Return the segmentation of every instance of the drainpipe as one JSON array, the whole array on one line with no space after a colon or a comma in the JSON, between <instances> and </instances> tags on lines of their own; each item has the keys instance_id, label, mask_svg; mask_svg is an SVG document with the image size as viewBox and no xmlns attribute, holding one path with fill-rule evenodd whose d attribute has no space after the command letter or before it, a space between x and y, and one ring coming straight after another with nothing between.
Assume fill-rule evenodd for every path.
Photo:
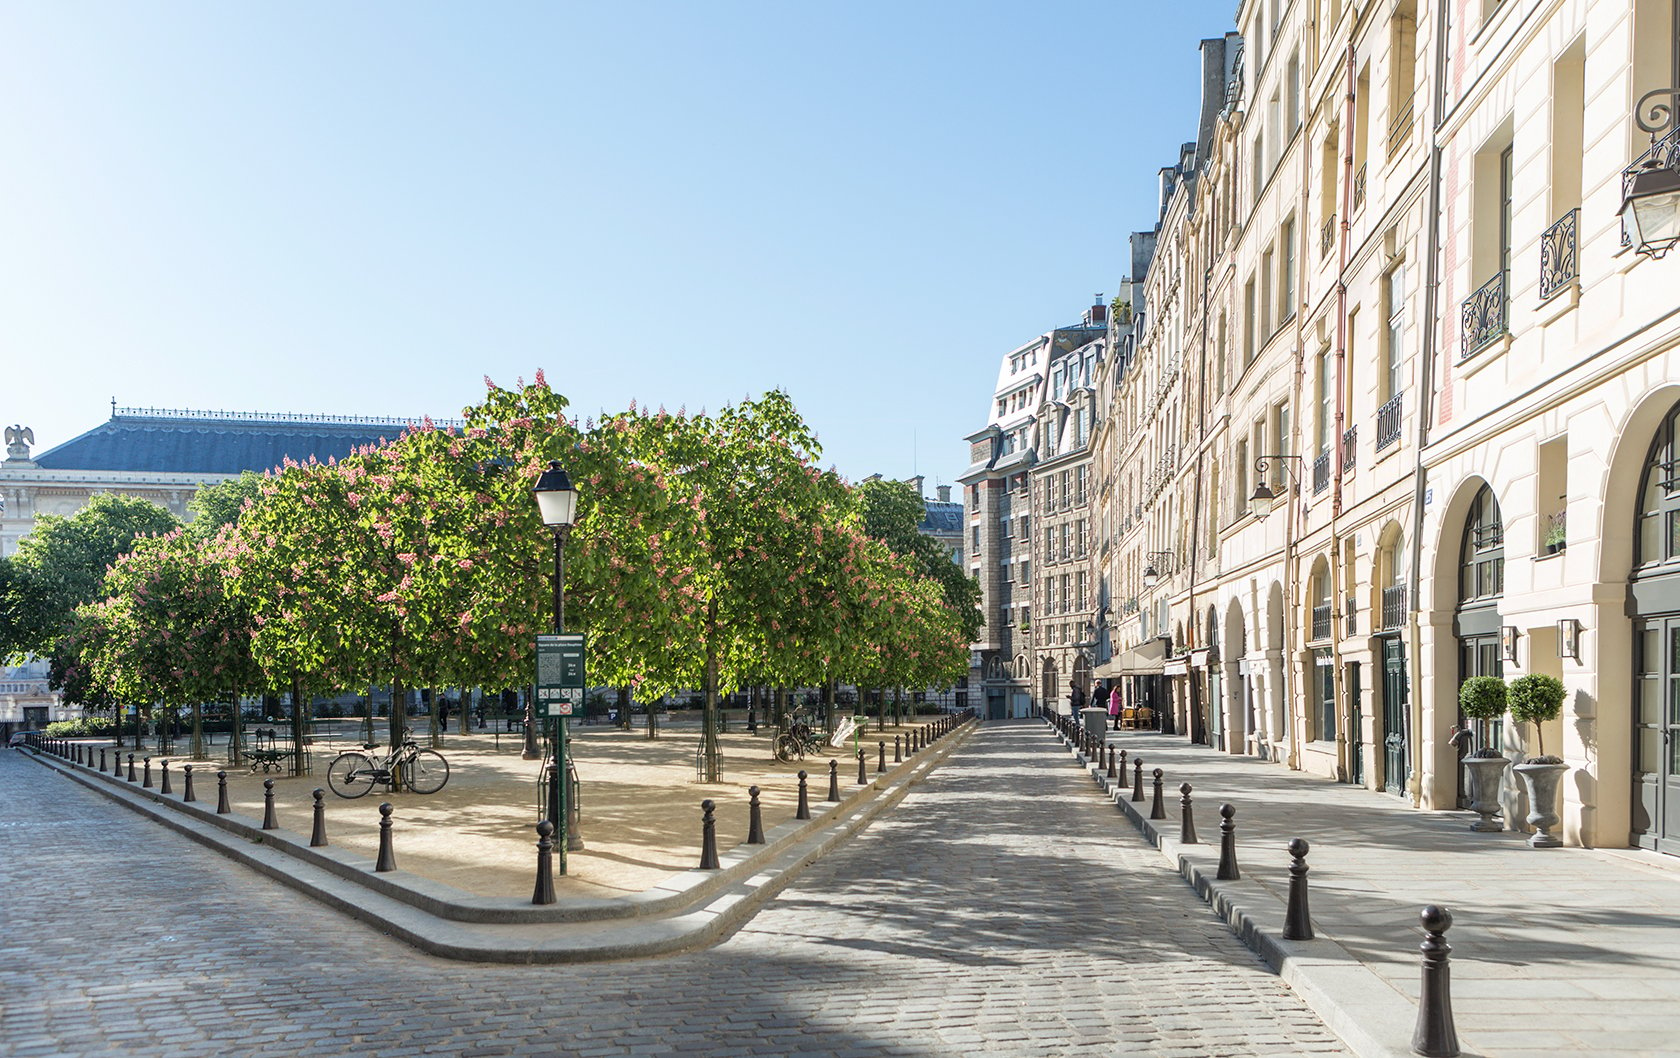
<instances>
[{"instance_id":1,"label":"drainpipe","mask_svg":"<svg viewBox=\"0 0 1680 1058\"><path fill-rule=\"evenodd\" d=\"M1423 339L1419 353L1421 374L1416 413L1417 438L1414 456L1414 484L1410 571L1408 578L1408 607L1411 617L1407 630L1408 729L1406 739L1410 774L1406 788L1415 808L1422 805L1421 737L1423 726L1421 640L1418 622L1426 483L1424 451L1429 439L1439 324L1439 227L1442 156L1437 134L1444 118L1447 63L1448 0L1439 0L1433 32L1435 57L1428 183L1429 197L1425 228Z\"/></svg>"},{"instance_id":2,"label":"drainpipe","mask_svg":"<svg viewBox=\"0 0 1680 1058\"><path fill-rule=\"evenodd\" d=\"M1334 357L1334 413L1330 451L1332 482L1329 564L1331 619L1332 689L1337 708L1336 763L1339 781L1351 781L1350 735L1357 740L1358 732L1349 732L1352 716L1339 644L1341 632L1335 623L1344 601L1342 544L1338 524L1343 504L1343 469L1345 460L1347 352L1348 334L1346 273L1350 252L1353 200L1356 99L1356 51L1350 40L1345 61L1346 90L1344 98L1345 149L1343 162L1342 213L1339 229L1336 288L1336 333Z\"/></svg>"}]
</instances>

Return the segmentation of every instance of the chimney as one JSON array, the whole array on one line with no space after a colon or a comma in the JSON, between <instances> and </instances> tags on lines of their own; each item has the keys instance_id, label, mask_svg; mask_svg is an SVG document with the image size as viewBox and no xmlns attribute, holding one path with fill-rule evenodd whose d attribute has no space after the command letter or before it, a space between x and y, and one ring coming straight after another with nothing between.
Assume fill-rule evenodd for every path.
<instances>
[{"instance_id":1,"label":"chimney","mask_svg":"<svg viewBox=\"0 0 1680 1058\"><path fill-rule=\"evenodd\" d=\"M923 489L925 480L925 476L921 475L916 475L904 481L914 490L918 498L922 498L924 494Z\"/></svg>"},{"instance_id":2,"label":"chimney","mask_svg":"<svg viewBox=\"0 0 1680 1058\"><path fill-rule=\"evenodd\" d=\"M938 485L937 490L938 498L939 502L946 503L952 502L951 497L952 486L948 485Z\"/></svg>"},{"instance_id":3,"label":"chimney","mask_svg":"<svg viewBox=\"0 0 1680 1058\"><path fill-rule=\"evenodd\" d=\"M1104 327L1107 323L1107 306L1103 301L1103 296L1099 291L1094 297L1094 303L1087 311L1083 321L1086 326Z\"/></svg>"}]
</instances>

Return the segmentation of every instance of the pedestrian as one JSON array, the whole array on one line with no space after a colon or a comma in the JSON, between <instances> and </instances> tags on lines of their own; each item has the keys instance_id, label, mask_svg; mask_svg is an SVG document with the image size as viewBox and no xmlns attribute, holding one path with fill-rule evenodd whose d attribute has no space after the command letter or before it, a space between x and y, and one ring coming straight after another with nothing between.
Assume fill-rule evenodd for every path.
<instances>
[{"instance_id":1,"label":"pedestrian","mask_svg":"<svg viewBox=\"0 0 1680 1058\"><path fill-rule=\"evenodd\" d=\"M1113 731L1120 731L1121 705L1121 692L1117 683L1112 689L1109 696L1108 711Z\"/></svg>"},{"instance_id":2,"label":"pedestrian","mask_svg":"<svg viewBox=\"0 0 1680 1058\"><path fill-rule=\"evenodd\" d=\"M440 701L439 706L439 722L441 731L446 732L448 728L449 710L447 701Z\"/></svg>"}]
</instances>

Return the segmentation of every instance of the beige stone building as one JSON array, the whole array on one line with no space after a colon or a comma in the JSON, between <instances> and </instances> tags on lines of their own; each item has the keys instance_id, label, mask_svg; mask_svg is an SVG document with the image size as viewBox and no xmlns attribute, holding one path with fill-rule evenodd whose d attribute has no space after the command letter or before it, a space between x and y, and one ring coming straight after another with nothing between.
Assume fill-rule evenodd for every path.
<instances>
[{"instance_id":1,"label":"beige stone building","mask_svg":"<svg viewBox=\"0 0 1680 1058\"><path fill-rule=\"evenodd\" d=\"M1565 715L1544 732L1545 751L1564 757L1562 837L1573 843L1680 850L1680 351L1680 259L1623 207L1630 190L1653 189L1674 219L1680 135L1674 124L1680 48L1672 0L1245 0L1231 36L1203 41L1202 123L1163 176L1157 227L1133 240L1134 331L1094 377L1097 544L1091 557L1101 643L1096 670L1187 737L1441 810L1465 803L1458 687L1470 675L1552 674L1566 685ZM1514 760L1539 753L1539 740L1508 720L1493 730L1494 746ZM1519 827L1528 807L1510 775L1503 796L1506 817ZM1653 182L1640 165L1666 165Z\"/></svg>"}]
</instances>

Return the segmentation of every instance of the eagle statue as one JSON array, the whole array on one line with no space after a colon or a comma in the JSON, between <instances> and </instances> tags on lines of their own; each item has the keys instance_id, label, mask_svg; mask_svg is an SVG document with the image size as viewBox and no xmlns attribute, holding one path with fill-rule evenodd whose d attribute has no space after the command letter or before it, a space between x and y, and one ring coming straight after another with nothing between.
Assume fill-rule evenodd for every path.
<instances>
[{"instance_id":1,"label":"eagle statue","mask_svg":"<svg viewBox=\"0 0 1680 1058\"><path fill-rule=\"evenodd\" d=\"M14 459L29 459L29 446L35 443L35 437L32 428L19 425L7 426L4 433L8 457Z\"/></svg>"}]
</instances>

